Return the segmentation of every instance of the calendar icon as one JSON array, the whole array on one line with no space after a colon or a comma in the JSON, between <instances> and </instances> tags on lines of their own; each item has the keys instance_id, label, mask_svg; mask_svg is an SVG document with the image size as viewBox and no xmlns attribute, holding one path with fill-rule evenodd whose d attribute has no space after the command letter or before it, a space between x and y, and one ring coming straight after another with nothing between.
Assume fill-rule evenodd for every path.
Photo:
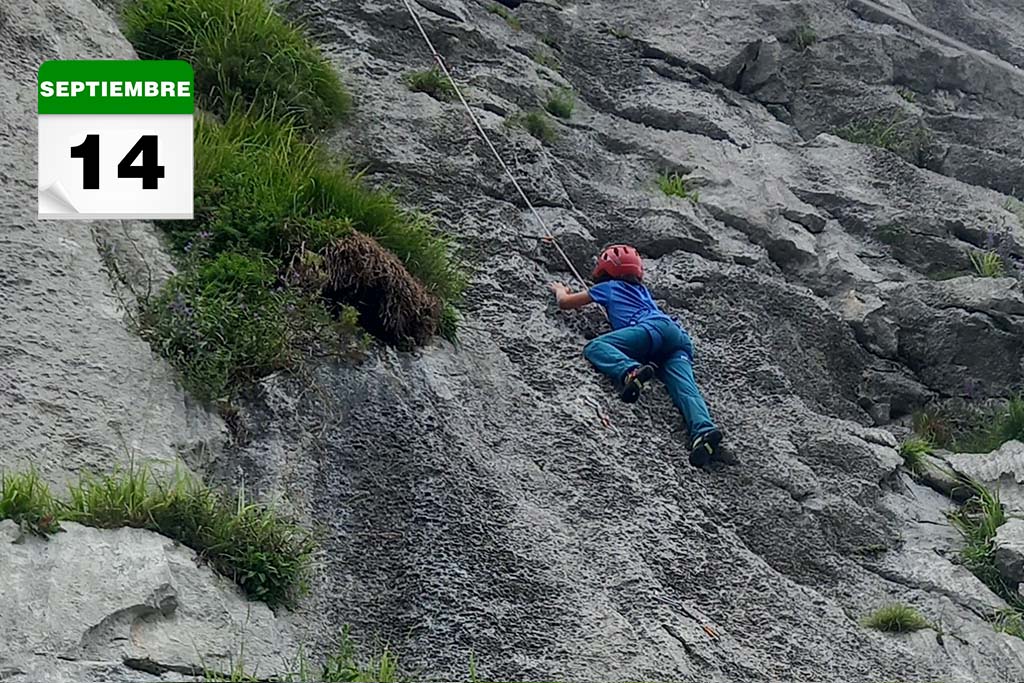
<instances>
[{"instance_id":1,"label":"calendar icon","mask_svg":"<svg viewBox=\"0 0 1024 683\"><path fill-rule=\"evenodd\" d=\"M47 61L38 69L38 214L41 219L129 218L148 219L191 219L193 215L193 147L194 73L188 62L179 61L115 60Z\"/></svg>"}]
</instances>

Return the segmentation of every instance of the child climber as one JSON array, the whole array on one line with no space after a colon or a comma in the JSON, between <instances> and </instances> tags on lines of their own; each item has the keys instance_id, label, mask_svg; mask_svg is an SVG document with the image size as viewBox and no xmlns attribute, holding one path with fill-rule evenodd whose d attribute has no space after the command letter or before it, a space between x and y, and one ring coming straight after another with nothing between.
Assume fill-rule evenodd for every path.
<instances>
[{"instance_id":1,"label":"child climber","mask_svg":"<svg viewBox=\"0 0 1024 683\"><path fill-rule=\"evenodd\" d=\"M657 374L664 383L674 403L685 419L691 439L690 464L701 468L717 456L722 435L711 419L705 402L695 382L693 371L693 344L687 332L674 320L660 310L643 283L643 262L637 251L629 245L612 245L600 254L592 276L595 283L588 291L573 293L563 284L554 282L551 286L561 310L575 309L594 302L605 308L613 330L590 341L584 349L584 356L619 387L621 399L629 404L637 401L645 384Z\"/></svg>"}]
</instances>

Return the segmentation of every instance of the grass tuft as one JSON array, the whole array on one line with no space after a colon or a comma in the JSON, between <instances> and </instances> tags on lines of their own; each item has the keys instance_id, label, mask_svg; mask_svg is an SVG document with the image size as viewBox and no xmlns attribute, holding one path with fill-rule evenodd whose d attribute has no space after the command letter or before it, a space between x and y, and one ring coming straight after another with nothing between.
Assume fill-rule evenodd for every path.
<instances>
[{"instance_id":1,"label":"grass tuft","mask_svg":"<svg viewBox=\"0 0 1024 683\"><path fill-rule=\"evenodd\" d=\"M917 93L907 87L899 86L896 90L897 94L905 101L912 104L917 102Z\"/></svg>"},{"instance_id":2,"label":"grass tuft","mask_svg":"<svg viewBox=\"0 0 1024 683\"><path fill-rule=\"evenodd\" d=\"M233 579L249 596L273 606L290 605L306 590L306 580L316 543L308 532L271 508L248 501L241 492L235 500L226 499L193 478L178 473L168 486L155 486L146 468L130 468L101 478L83 477L78 484L69 486L67 502L56 501L34 473L5 475L0 480L0 517L34 525L35 530L48 534L59 530L58 521L71 521L98 528L132 527L146 529L160 533L193 549L218 572Z\"/></svg>"},{"instance_id":3,"label":"grass tuft","mask_svg":"<svg viewBox=\"0 0 1024 683\"><path fill-rule=\"evenodd\" d=\"M532 110L519 117L519 123L529 134L544 144L549 145L554 143L558 138L557 130L547 115L542 110Z\"/></svg>"},{"instance_id":4,"label":"grass tuft","mask_svg":"<svg viewBox=\"0 0 1024 683\"><path fill-rule=\"evenodd\" d=\"M530 58L536 63L556 71L560 68L560 63L553 51L543 46L538 45L533 48L530 53Z\"/></svg>"},{"instance_id":5,"label":"grass tuft","mask_svg":"<svg viewBox=\"0 0 1024 683\"><path fill-rule=\"evenodd\" d=\"M569 119L574 109L576 101L576 95L572 90L563 88L556 91L550 95L546 103L545 108L550 114L563 119Z\"/></svg>"},{"instance_id":6,"label":"grass tuft","mask_svg":"<svg viewBox=\"0 0 1024 683\"><path fill-rule=\"evenodd\" d=\"M510 28L512 28L515 32L521 30L522 26L520 20L507 8L497 3L491 5L486 9L491 13L503 18Z\"/></svg>"},{"instance_id":7,"label":"grass tuft","mask_svg":"<svg viewBox=\"0 0 1024 683\"><path fill-rule=\"evenodd\" d=\"M304 127L319 129L327 127L351 110L351 100L329 62L299 29L275 13L267 0L132 0L123 12L124 33L144 59L182 59L191 63L195 71L197 96L204 109L223 115L236 111L290 118Z\"/></svg>"},{"instance_id":8,"label":"grass tuft","mask_svg":"<svg viewBox=\"0 0 1024 683\"><path fill-rule=\"evenodd\" d=\"M927 149L931 141L931 133L919 122L897 115L888 120L878 119L868 119L854 122L836 130L836 135L856 144L864 144L888 150L919 166L923 166L927 160Z\"/></svg>"},{"instance_id":9,"label":"grass tuft","mask_svg":"<svg viewBox=\"0 0 1024 683\"><path fill-rule=\"evenodd\" d=\"M992 251L975 251L968 254L971 263L974 268L976 274L981 277L990 278L1000 278L1006 276L1006 271L1004 262L1000 254Z\"/></svg>"},{"instance_id":10,"label":"grass tuft","mask_svg":"<svg viewBox=\"0 0 1024 683\"><path fill-rule=\"evenodd\" d=\"M905 467L913 474L919 476L924 473L927 467L927 456L931 454L933 450L932 444L926 439L918 437L911 437L904 441L900 447L900 453L903 459Z\"/></svg>"},{"instance_id":11,"label":"grass tuft","mask_svg":"<svg viewBox=\"0 0 1024 683\"><path fill-rule=\"evenodd\" d=\"M692 204L697 204L699 200L699 193L695 190L690 189L688 185L688 179L677 173L668 174L664 173L657 177L658 186L665 195L678 197L689 200Z\"/></svg>"},{"instance_id":12,"label":"grass tuft","mask_svg":"<svg viewBox=\"0 0 1024 683\"><path fill-rule=\"evenodd\" d=\"M792 41L796 49L801 52L805 51L811 46L817 42L818 38L815 30L810 25L802 25L794 30L793 34Z\"/></svg>"},{"instance_id":13,"label":"grass tuft","mask_svg":"<svg viewBox=\"0 0 1024 683\"><path fill-rule=\"evenodd\" d=\"M863 625L870 628L886 632L905 633L931 628L929 622L914 608L901 603L894 603L881 608L864 619Z\"/></svg>"},{"instance_id":14,"label":"grass tuft","mask_svg":"<svg viewBox=\"0 0 1024 683\"><path fill-rule=\"evenodd\" d=\"M425 93L438 100L447 102L453 100L456 96L455 89L442 71L436 68L414 72L406 75L405 82L411 91Z\"/></svg>"},{"instance_id":15,"label":"grass tuft","mask_svg":"<svg viewBox=\"0 0 1024 683\"><path fill-rule=\"evenodd\" d=\"M53 497L48 486L34 470L26 473L0 473L0 519L11 519L25 531L43 536L55 533L60 530L57 503Z\"/></svg>"},{"instance_id":16,"label":"grass tuft","mask_svg":"<svg viewBox=\"0 0 1024 683\"><path fill-rule=\"evenodd\" d=\"M334 652L326 658L320 680L329 683L399 683L407 679L400 676L398 658L386 644L380 650L368 658L359 657L355 646L350 638L347 626L340 636Z\"/></svg>"}]
</instances>

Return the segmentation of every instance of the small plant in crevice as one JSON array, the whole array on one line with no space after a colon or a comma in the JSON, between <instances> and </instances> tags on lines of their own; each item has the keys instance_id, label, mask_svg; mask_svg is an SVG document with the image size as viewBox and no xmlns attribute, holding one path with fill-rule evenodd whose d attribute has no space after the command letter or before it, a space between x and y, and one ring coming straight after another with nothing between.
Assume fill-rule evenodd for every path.
<instances>
[{"instance_id":1,"label":"small plant in crevice","mask_svg":"<svg viewBox=\"0 0 1024 683\"><path fill-rule=\"evenodd\" d=\"M557 140L558 136L557 130L547 115L542 110L531 110L520 116L514 120L532 136L544 144L548 145L552 144Z\"/></svg>"},{"instance_id":2,"label":"small plant in crevice","mask_svg":"<svg viewBox=\"0 0 1024 683\"><path fill-rule=\"evenodd\" d=\"M346 627L342 631L333 652L326 659L319 680L328 683L400 683L408 679L400 675L399 660L396 654L386 644L381 646L370 657L360 657Z\"/></svg>"},{"instance_id":3,"label":"small plant in crevice","mask_svg":"<svg viewBox=\"0 0 1024 683\"><path fill-rule=\"evenodd\" d=\"M912 104L916 103L917 99L917 93L914 91L904 86L898 86L896 89L897 94L906 102Z\"/></svg>"},{"instance_id":4,"label":"small plant in crevice","mask_svg":"<svg viewBox=\"0 0 1024 683\"><path fill-rule=\"evenodd\" d=\"M793 30L791 41L797 51L802 52L806 50L817 42L818 38L816 31L809 25L802 25Z\"/></svg>"},{"instance_id":5,"label":"small plant in crevice","mask_svg":"<svg viewBox=\"0 0 1024 683\"><path fill-rule=\"evenodd\" d=\"M877 610L863 620L863 625L869 628L886 632L897 633L908 633L932 627L930 623L913 607L900 603L893 603Z\"/></svg>"},{"instance_id":6,"label":"small plant in crevice","mask_svg":"<svg viewBox=\"0 0 1024 683\"><path fill-rule=\"evenodd\" d=\"M489 12L502 18L510 28L516 31L521 30L522 26L520 20L507 8L500 4L494 3L487 8Z\"/></svg>"},{"instance_id":7,"label":"small plant in crevice","mask_svg":"<svg viewBox=\"0 0 1024 683\"><path fill-rule=\"evenodd\" d=\"M569 119L575 107L576 99L576 93L569 89L563 88L552 93L549 97L545 105L545 109L554 116L564 119Z\"/></svg>"},{"instance_id":8,"label":"small plant in crevice","mask_svg":"<svg viewBox=\"0 0 1024 683\"><path fill-rule=\"evenodd\" d=\"M933 452L933 445L926 439L918 437L910 437L902 442L899 451L907 470L916 476L922 475L925 471L927 467L927 456Z\"/></svg>"},{"instance_id":9,"label":"small plant in crevice","mask_svg":"<svg viewBox=\"0 0 1024 683\"><path fill-rule=\"evenodd\" d=\"M542 46L535 46L530 52L530 57L535 63L553 70L558 70L560 66L559 62L553 51Z\"/></svg>"},{"instance_id":10,"label":"small plant in crevice","mask_svg":"<svg viewBox=\"0 0 1024 683\"><path fill-rule=\"evenodd\" d=\"M438 100L447 102L453 100L456 96L454 88L448 79L440 69L438 67L410 73L403 78L410 91L425 93Z\"/></svg>"},{"instance_id":11,"label":"small plant in crevice","mask_svg":"<svg viewBox=\"0 0 1024 683\"><path fill-rule=\"evenodd\" d=\"M657 178L657 184L660 189L665 195L677 197L689 200L692 204L697 204L699 200L699 194L697 190L690 188L688 179L678 173L662 173Z\"/></svg>"},{"instance_id":12,"label":"small plant in crevice","mask_svg":"<svg viewBox=\"0 0 1024 683\"><path fill-rule=\"evenodd\" d=\"M1024 613L1012 608L1008 608L998 611L992 621L994 630L1019 638L1024 639Z\"/></svg>"},{"instance_id":13,"label":"small plant in crevice","mask_svg":"<svg viewBox=\"0 0 1024 683\"><path fill-rule=\"evenodd\" d=\"M1000 278L1006 276L1006 268L1002 257L999 253L992 251L972 251L968 255L975 272L979 277L992 278Z\"/></svg>"},{"instance_id":14,"label":"small plant in crevice","mask_svg":"<svg viewBox=\"0 0 1024 683\"><path fill-rule=\"evenodd\" d=\"M888 119L877 118L855 121L835 130L835 134L850 142L869 145L890 151L918 166L926 166L929 154L928 150L931 142L931 133L919 120L897 114Z\"/></svg>"},{"instance_id":15,"label":"small plant in crevice","mask_svg":"<svg viewBox=\"0 0 1024 683\"><path fill-rule=\"evenodd\" d=\"M23 531L42 536L50 535L59 531L58 506L47 484L39 477L38 473L33 470L25 473L12 473L0 472L0 519L10 519L20 526Z\"/></svg>"}]
</instances>

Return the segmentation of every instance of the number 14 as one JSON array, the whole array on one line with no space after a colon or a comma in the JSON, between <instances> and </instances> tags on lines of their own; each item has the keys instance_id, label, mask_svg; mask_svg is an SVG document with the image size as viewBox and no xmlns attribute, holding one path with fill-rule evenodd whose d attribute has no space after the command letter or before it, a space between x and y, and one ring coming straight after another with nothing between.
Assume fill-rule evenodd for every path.
<instances>
[{"instance_id":1,"label":"number 14","mask_svg":"<svg viewBox=\"0 0 1024 683\"><path fill-rule=\"evenodd\" d=\"M118 164L117 178L142 178L142 189L158 189L158 179L165 177L165 167L157 164L158 146L158 135L143 135L139 139ZM98 134L88 134L82 144L70 148L70 157L83 159L83 189L99 189L99 148L100 140ZM140 154L143 162L138 166L134 165Z\"/></svg>"}]
</instances>

